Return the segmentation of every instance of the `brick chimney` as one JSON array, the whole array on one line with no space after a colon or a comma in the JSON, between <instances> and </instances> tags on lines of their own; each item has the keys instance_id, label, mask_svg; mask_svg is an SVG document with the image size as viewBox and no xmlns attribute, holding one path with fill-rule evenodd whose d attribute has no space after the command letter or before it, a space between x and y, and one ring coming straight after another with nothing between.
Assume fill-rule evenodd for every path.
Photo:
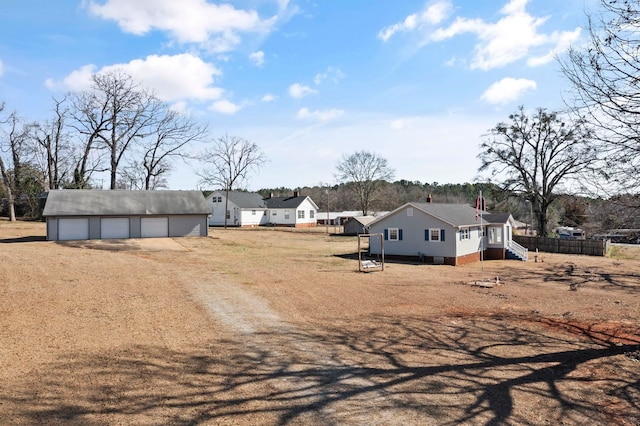
<instances>
[{"instance_id":1,"label":"brick chimney","mask_svg":"<svg viewBox=\"0 0 640 426\"><path fill-rule=\"evenodd\" d=\"M295 190L293 193L293 197L298 197L299 195L299 191Z\"/></svg>"}]
</instances>

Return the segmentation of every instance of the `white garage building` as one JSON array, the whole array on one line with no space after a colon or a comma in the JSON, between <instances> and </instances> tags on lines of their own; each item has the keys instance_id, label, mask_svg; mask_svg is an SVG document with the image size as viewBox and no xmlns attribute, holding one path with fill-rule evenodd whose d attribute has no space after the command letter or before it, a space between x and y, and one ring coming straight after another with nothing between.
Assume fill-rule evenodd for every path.
<instances>
[{"instance_id":1,"label":"white garage building","mask_svg":"<svg viewBox=\"0 0 640 426\"><path fill-rule=\"evenodd\" d=\"M47 240L77 240L200 236L208 235L208 216L210 212L204 197L200 191L164 191L98 190L56 190L49 192L43 213L46 220Z\"/></svg>"}]
</instances>

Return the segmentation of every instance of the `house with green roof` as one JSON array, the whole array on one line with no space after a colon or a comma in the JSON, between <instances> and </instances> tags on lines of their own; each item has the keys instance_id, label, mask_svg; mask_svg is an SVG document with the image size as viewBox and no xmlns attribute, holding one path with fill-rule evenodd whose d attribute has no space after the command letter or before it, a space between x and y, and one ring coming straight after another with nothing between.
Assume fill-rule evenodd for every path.
<instances>
[{"instance_id":1,"label":"house with green roof","mask_svg":"<svg viewBox=\"0 0 640 426\"><path fill-rule=\"evenodd\" d=\"M512 240L513 218L509 213L491 213L484 211L478 211L470 205L459 204L425 203L409 202L368 224L367 229L372 234L379 234L381 237L372 237L370 241L370 255L380 255L383 246L385 257L415 259L428 263L454 265L461 265L486 259L501 259L512 258L526 261L528 257L527 250Z\"/></svg>"}]
</instances>

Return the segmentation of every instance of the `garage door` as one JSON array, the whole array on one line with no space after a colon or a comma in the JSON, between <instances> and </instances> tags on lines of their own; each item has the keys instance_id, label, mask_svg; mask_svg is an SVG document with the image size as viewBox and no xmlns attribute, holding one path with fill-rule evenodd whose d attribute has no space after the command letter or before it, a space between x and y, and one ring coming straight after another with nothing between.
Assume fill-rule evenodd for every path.
<instances>
[{"instance_id":1,"label":"garage door","mask_svg":"<svg viewBox=\"0 0 640 426\"><path fill-rule=\"evenodd\" d=\"M129 222L129 218L101 218L101 239L116 239L129 238L130 234Z\"/></svg>"},{"instance_id":2,"label":"garage door","mask_svg":"<svg viewBox=\"0 0 640 426\"><path fill-rule=\"evenodd\" d=\"M164 217L160 217L156 218L141 218L141 238L148 238L167 237L169 236L168 227L168 218Z\"/></svg>"},{"instance_id":3,"label":"garage door","mask_svg":"<svg viewBox=\"0 0 640 426\"><path fill-rule=\"evenodd\" d=\"M85 240L89 239L89 218L60 218L58 221L58 240Z\"/></svg>"}]
</instances>

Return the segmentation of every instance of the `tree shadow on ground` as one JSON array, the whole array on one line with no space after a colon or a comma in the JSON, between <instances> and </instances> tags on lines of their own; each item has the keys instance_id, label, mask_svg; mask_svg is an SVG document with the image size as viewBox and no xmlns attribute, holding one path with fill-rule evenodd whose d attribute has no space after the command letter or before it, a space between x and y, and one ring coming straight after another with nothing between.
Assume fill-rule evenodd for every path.
<instances>
[{"instance_id":1,"label":"tree shadow on ground","mask_svg":"<svg viewBox=\"0 0 640 426\"><path fill-rule=\"evenodd\" d=\"M583 287L590 286L597 286L600 288L608 290L621 290L630 293L637 293L640 288L640 275L632 273L625 272L624 268L619 268L618 272L603 272L597 267L590 268L586 267L580 267L573 263L568 263L559 267L550 267L546 268L543 278L544 282L552 282L565 283L569 290L578 290Z\"/></svg>"},{"instance_id":2,"label":"tree shadow on ground","mask_svg":"<svg viewBox=\"0 0 640 426\"><path fill-rule=\"evenodd\" d=\"M0 390L4 408L0 408L0 423L11 419L33 424L279 424L485 424L631 424L640 422L640 382L637 362L629 355L640 349L640 335L623 341L604 334L593 335L582 329L579 338L565 329L550 333L551 324L519 323L517 318L452 316L431 320L415 317L378 316L366 322L342 321L333 327L299 332L294 329L245 335L233 340L211 341L208 346L175 351L160 347L134 347L103 354L72 353L44 373Z\"/></svg>"},{"instance_id":3,"label":"tree shadow on ground","mask_svg":"<svg viewBox=\"0 0 640 426\"><path fill-rule=\"evenodd\" d=\"M46 237L38 235L39 236L26 236L22 237L10 238L0 239L0 243L4 243L8 244L15 243L24 243L35 242L46 241Z\"/></svg>"}]
</instances>

